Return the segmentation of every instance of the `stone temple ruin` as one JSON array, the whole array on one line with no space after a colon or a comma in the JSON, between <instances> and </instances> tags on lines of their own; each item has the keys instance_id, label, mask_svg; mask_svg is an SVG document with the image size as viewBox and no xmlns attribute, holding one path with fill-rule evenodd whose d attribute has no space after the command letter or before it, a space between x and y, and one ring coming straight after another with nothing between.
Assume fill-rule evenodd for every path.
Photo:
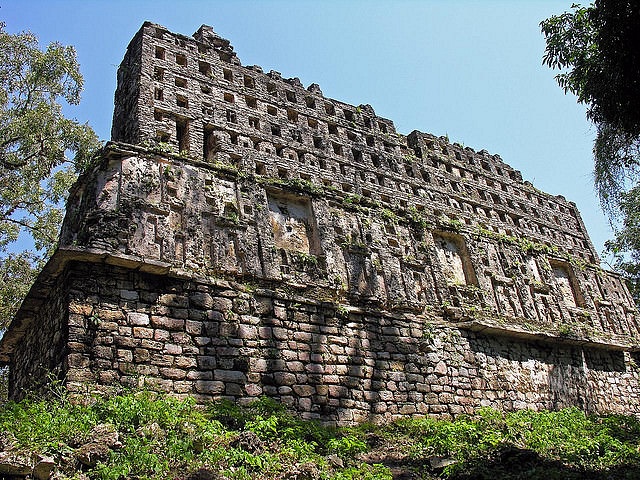
<instances>
[{"instance_id":1,"label":"stone temple ruin","mask_svg":"<svg viewBox=\"0 0 640 480\"><path fill-rule=\"evenodd\" d=\"M638 314L621 277L603 270L574 203L539 191L498 157L416 131L406 136L396 132L391 121L377 116L370 105L352 106L323 96L318 84L303 88L299 80L241 64L229 42L204 25L191 37L169 32L161 26L146 22L131 42L119 70L112 135L96 166L79 180L71 192L59 247L37 280L0 344L0 361L10 365L10 392L17 399L54 374L73 392L109 391L124 385L193 396L202 401L223 397L245 401L267 394L308 417L342 424L363 420L386 420L405 415L458 415L487 405L502 409L551 409L574 405L593 412L640 413L639 376L637 362Z\"/></svg>"}]
</instances>

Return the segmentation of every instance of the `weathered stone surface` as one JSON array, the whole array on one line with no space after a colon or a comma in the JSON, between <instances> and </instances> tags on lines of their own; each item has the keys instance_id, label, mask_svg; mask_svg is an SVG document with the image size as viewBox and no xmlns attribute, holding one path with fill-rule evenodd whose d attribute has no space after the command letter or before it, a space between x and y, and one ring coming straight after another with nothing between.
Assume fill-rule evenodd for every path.
<instances>
[{"instance_id":1,"label":"weathered stone surface","mask_svg":"<svg viewBox=\"0 0 640 480\"><path fill-rule=\"evenodd\" d=\"M635 348L639 331L637 312L622 279L597 267L598 259L574 203L539 191L498 157L416 131L404 136L368 105L353 106L323 96L318 87L304 89L297 80L242 65L230 47L222 51L213 30L200 30L192 40L146 22L130 44L119 73L112 137L99 163L72 190L59 247L0 343L0 361L9 362L13 398L21 398L37 378L64 377L70 388L82 390L81 383L117 383L182 394L196 393L198 400L268 394L310 417L339 422L420 414L449 416L470 413L482 406L541 409L577 405L589 411L640 413L640 390ZM98 453L87 447L86 462L93 463Z\"/></svg>"}]
</instances>

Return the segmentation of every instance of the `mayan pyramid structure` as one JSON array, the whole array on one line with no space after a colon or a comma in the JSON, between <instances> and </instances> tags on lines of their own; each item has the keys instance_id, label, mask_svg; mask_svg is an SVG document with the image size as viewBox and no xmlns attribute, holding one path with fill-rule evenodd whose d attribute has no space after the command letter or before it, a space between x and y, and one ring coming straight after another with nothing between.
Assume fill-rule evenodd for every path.
<instances>
[{"instance_id":1,"label":"mayan pyramid structure","mask_svg":"<svg viewBox=\"0 0 640 480\"><path fill-rule=\"evenodd\" d=\"M578 407L590 412L640 413L638 365L638 313L622 278L603 269L574 202L538 190L499 157L417 131L402 135L369 105L353 106L324 96L316 83L305 88L298 79L242 65L231 44L204 25L190 38L158 25L146 22L131 41L118 71L112 137L97 162L72 188L59 244L0 343L0 361L10 366L10 395L16 399L58 377L72 393L110 392L125 387L149 389L204 401L224 398L246 402L266 394L308 418L343 424L394 419L407 415L456 416L488 405L503 410Z\"/></svg>"}]
</instances>

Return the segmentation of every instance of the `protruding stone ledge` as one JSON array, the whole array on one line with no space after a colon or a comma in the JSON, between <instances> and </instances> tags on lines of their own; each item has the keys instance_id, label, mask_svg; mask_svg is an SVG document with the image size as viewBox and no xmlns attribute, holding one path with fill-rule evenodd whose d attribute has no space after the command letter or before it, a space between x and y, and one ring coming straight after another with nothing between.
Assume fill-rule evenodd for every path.
<instances>
[{"instance_id":1,"label":"protruding stone ledge","mask_svg":"<svg viewBox=\"0 0 640 480\"><path fill-rule=\"evenodd\" d=\"M517 319L511 319L504 323L489 318L473 319L466 318L454 323L458 328L480 333L530 341L538 341L543 343L572 345L618 351L628 351L633 352L640 351L640 345L630 337L613 334L604 334L596 332L584 333L584 325L572 324L562 324L557 327L551 326L547 329L543 329L538 325L527 328Z\"/></svg>"}]
</instances>

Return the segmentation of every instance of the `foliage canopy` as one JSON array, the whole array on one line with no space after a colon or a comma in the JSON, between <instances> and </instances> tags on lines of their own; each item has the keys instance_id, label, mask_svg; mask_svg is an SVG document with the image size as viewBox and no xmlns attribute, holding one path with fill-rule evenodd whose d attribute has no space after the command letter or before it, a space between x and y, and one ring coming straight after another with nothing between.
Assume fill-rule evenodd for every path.
<instances>
[{"instance_id":1,"label":"foliage canopy","mask_svg":"<svg viewBox=\"0 0 640 480\"><path fill-rule=\"evenodd\" d=\"M83 81L73 47L52 43L44 50L40 49L37 38L30 32L11 34L6 32L4 23L0 23L0 159L0 330L7 325L32 282L39 266L52 252L56 244L58 231L63 217L63 204L69 188L79 173L87 167L100 144L94 131L87 125L65 117L61 101L73 105L79 104ZM35 249L31 251L15 252L15 243L24 233L32 238Z\"/></svg>"},{"instance_id":2,"label":"foliage canopy","mask_svg":"<svg viewBox=\"0 0 640 480\"><path fill-rule=\"evenodd\" d=\"M598 0L586 8L573 4L572 11L551 17L540 24L547 43L543 64L562 71L555 77L563 89L576 95L579 102L588 105L587 116L596 126L597 134L594 146L594 176L596 189L603 207L608 214L615 229L615 238L606 244L607 251L615 256L616 267L628 276L637 301L640 295L640 236L632 234L640 228L640 186L640 48L640 3L635 0Z\"/></svg>"}]
</instances>

